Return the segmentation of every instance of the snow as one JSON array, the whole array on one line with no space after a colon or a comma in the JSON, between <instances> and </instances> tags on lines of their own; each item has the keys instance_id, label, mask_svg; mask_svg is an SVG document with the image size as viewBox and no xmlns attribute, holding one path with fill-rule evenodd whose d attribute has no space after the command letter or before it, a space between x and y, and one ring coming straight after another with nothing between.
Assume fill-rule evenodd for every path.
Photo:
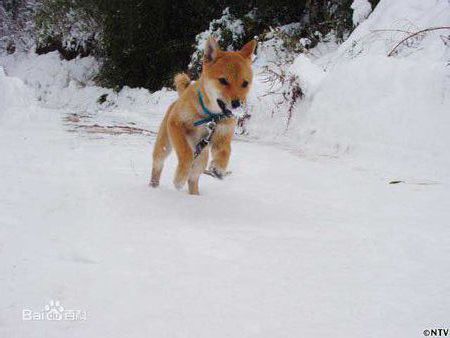
<instances>
[{"instance_id":1,"label":"snow","mask_svg":"<svg viewBox=\"0 0 450 338\"><path fill-rule=\"evenodd\" d=\"M230 12L228 6L223 12L221 18L210 21L209 29L201 33L196 36L196 44L197 42L196 51L198 52L202 52L206 43L207 39L212 35L218 39L222 37L223 30L229 30L232 35L232 42L242 37L244 33L244 28L242 20L235 18Z\"/></svg>"},{"instance_id":2,"label":"snow","mask_svg":"<svg viewBox=\"0 0 450 338\"><path fill-rule=\"evenodd\" d=\"M0 65L0 112L4 112L9 107L17 107L26 108L30 101L33 101L33 97L31 92L23 83L20 79L14 78L7 78L3 67Z\"/></svg>"},{"instance_id":3,"label":"snow","mask_svg":"<svg viewBox=\"0 0 450 338\"><path fill-rule=\"evenodd\" d=\"M273 115L266 109L279 99L275 96L263 96L268 91L262 75L258 75L249 105L253 109L252 118L247 128L250 134L267 142L277 142L310 156L335 156L356 159L366 168L396 176L443 181L448 179L450 160L447 149L450 143L450 135L447 131L450 124L449 110L450 106L450 70L448 66L449 46L443 43L438 33L425 36L412 46L402 46L398 55L387 57L388 53L401 38L390 40L391 32L372 32L378 29L389 29L400 28L394 25L404 21L415 22L419 29L450 24L450 4L446 1L427 2L417 1L381 1L369 18L358 26L350 37L335 52L315 59L309 55L299 55L289 67L289 72L298 76L306 97L297 104L294 116L286 132L286 116L283 105L276 109Z\"/></svg>"},{"instance_id":4,"label":"snow","mask_svg":"<svg viewBox=\"0 0 450 338\"><path fill-rule=\"evenodd\" d=\"M224 32L227 32L231 34L231 41L236 41L241 40L245 32L244 27L242 20L237 18L232 14L230 12L228 7L223 10L222 15L220 18L211 21L208 29L198 34L195 38L195 50L191 57L191 61L189 65L189 69L201 66L201 61L206 43L207 39L212 35L218 42L222 42ZM232 46L231 45L226 48L231 50Z\"/></svg>"},{"instance_id":5,"label":"snow","mask_svg":"<svg viewBox=\"0 0 450 338\"><path fill-rule=\"evenodd\" d=\"M381 1L374 10L372 14L360 25L355 29L351 35L340 47L340 52L344 52L348 53L352 46L357 48L359 52L381 55L386 55L398 41L405 37L405 33L392 31L382 32L377 32L377 30L392 30L417 31L424 28L444 26L448 26L450 21L449 9L450 5L447 0L424 1L414 0L399 0L395 1ZM440 53L434 53L429 47L422 50L431 57L441 57ZM425 37L439 38L439 33L434 34L432 33Z\"/></svg>"},{"instance_id":6,"label":"snow","mask_svg":"<svg viewBox=\"0 0 450 338\"><path fill-rule=\"evenodd\" d=\"M156 129L164 110L176 97L176 93L165 89L151 94L147 89L125 87L118 93L111 89L104 88L94 85L94 78L97 74L99 66L93 57L85 57L67 61L60 58L57 52L52 52L44 55L37 55L33 53L7 55L0 57L0 62L8 71L8 75L22 79L34 92L41 105L47 108L66 110L68 112L89 116L89 124L99 124L112 123L117 124L138 123L144 128L151 128ZM106 95L105 102L100 104L99 100L102 95ZM156 113L152 107L160 105ZM150 119L151 115L157 118Z\"/></svg>"},{"instance_id":7,"label":"snow","mask_svg":"<svg viewBox=\"0 0 450 338\"><path fill-rule=\"evenodd\" d=\"M204 175L200 181L201 196L190 196L171 187L176 160L172 155L166 166L159 189L148 188L154 134L166 108L177 94L166 89L152 94L144 89L126 88L119 93L93 85L96 63L90 58L62 61L53 53L45 55L19 54L0 57L0 187L0 291L3 297L0 309L0 336L9 337L268 337L420 337L425 329L448 327L450 249L448 245L450 143L448 49L436 35L426 35L414 44L402 47L394 57L386 57L394 42L388 33L370 33L373 29L394 28L404 18L422 28L450 22L446 1L383 1L338 50L301 55L286 66L305 88L305 97L297 106L287 133L283 111L269 112L277 98L263 95L267 88L258 69L249 104L252 115L248 128L249 136L235 139L230 167L233 173L222 182ZM22 321L22 309L41 311L52 300L58 300L65 308L87 311L86 321ZM128 127L140 128L147 133L115 133ZM106 102L97 102L106 93Z\"/></svg>"},{"instance_id":8,"label":"snow","mask_svg":"<svg viewBox=\"0 0 450 338\"><path fill-rule=\"evenodd\" d=\"M372 7L369 1L367 0L353 0L351 7L353 10L353 16L352 18L354 26L356 26L366 19L372 11Z\"/></svg>"},{"instance_id":9,"label":"snow","mask_svg":"<svg viewBox=\"0 0 450 338\"><path fill-rule=\"evenodd\" d=\"M317 90L317 88L322 81L326 74L320 67L311 62L311 60L303 54L300 54L294 61L289 72L299 77L301 86L304 92L311 95Z\"/></svg>"},{"instance_id":10,"label":"snow","mask_svg":"<svg viewBox=\"0 0 450 338\"><path fill-rule=\"evenodd\" d=\"M164 174L161 189L147 188L152 140L137 136L100 136L67 132L69 126L62 124L61 111L32 107L16 111L22 122L1 130L2 175L0 181L4 192L0 206L2 249L1 281L2 299L2 335L61 337L141 337L144 332L149 336L165 337L184 336L202 337L249 336L274 337L304 335L343 337L369 333L375 337L417 336L424 328L446 322L447 316L448 271L442 268L448 264L449 247L440 235L446 234L450 211L441 203L449 198L448 184L424 185L419 183L388 185L388 179L336 159L310 159L276 147L235 141L232 162L233 174L222 182L206 176L201 181L203 196L195 197L175 191L170 183L176 161L172 158ZM23 322L21 316L23 308L41 309L51 299L58 299L64 307L87 310L87 320L82 322Z\"/></svg>"}]
</instances>

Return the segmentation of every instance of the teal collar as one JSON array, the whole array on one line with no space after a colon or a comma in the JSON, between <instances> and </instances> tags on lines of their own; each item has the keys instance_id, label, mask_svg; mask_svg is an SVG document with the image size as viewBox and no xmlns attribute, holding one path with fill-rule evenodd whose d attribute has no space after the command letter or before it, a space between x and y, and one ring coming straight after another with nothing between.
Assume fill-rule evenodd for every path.
<instances>
[{"instance_id":1,"label":"teal collar","mask_svg":"<svg viewBox=\"0 0 450 338\"><path fill-rule=\"evenodd\" d=\"M203 112L203 114L210 116L213 115L217 115L221 113L215 113L209 110L206 106L204 102L202 93L201 93L200 89L197 89L198 96L199 98L199 102L202 108Z\"/></svg>"},{"instance_id":2,"label":"teal collar","mask_svg":"<svg viewBox=\"0 0 450 338\"><path fill-rule=\"evenodd\" d=\"M198 96L199 98L199 102L202 109L204 115L207 115L207 117L202 119L195 122L194 121L194 126L198 126L209 122L221 119L221 113L215 113L210 111L206 106L204 102L202 93L201 93L200 89L197 89Z\"/></svg>"}]
</instances>

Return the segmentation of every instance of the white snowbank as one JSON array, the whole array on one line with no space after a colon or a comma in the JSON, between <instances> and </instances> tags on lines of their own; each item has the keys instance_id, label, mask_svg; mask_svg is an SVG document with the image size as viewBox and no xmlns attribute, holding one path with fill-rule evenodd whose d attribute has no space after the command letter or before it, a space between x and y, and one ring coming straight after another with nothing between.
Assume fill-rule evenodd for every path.
<instances>
[{"instance_id":1,"label":"white snowbank","mask_svg":"<svg viewBox=\"0 0 450 338\"><path fill-rule=\"evenodd\" d=\"M382 0L367 20L360 24L346 42L330 57L326 57L326 63L319 59L311 63L306 56L299 56L289 70L299 76L305 88L306 97L298 103L287 132L285 132L287 116L283 111L283 106L275 109L275 113L269 114L267 107L274 106L270 99L262 96L267 87L260 77L256 77L255 92L250 101L254 112L249 127L250 133L266 140L276 140L300 149L306 154L331 156L348 155L383 171L390 170L406 175L448 175L450 164L449 152L450 138L448 131L450 124L450 70L448 66L449 48L439 37L439 33L426 35L409 47L402 47L398 55L387 57L388 53L399 39L397 35L392 39L393 32L371 32L376 29L401 28L402 23L407 22L421 28L450 24L450 5L446 0L427 2L416 0L387 1ZM318 70L316 64L325 66L327 73Z\"/></svg>"},{"instance_id":2,"label":"white snowbank","mask_svg":"<svg viewBox=\"0 0 450 338\"><path fill-rule=\"evenodd\" d=\"M425 28L450 25L450 3L446 0L425 1L419 0L399 0L393 1L385 0L381 0L369 17L362 24L357 27L346 41L341 46L339 50L339 54L356 55L363 53L386 55L398 41L405 37L405 33L400 31L417 31ZM439 39L440 32L427 34L426 37L431 37ZM424 50L429 56L433 56L434 52L429 49ZM376 30L394 30L392 31L378 31ZM442 56L437 53L436 56Z\"/></svg>"},{"instance_id":3,"label":"white snowbank","mask_svg":"<svg viewBox=\"0 0 450 338\"><path fill-rule=\"evenodd\" d=\"M7 76L2 66L0 66L0 127L8 128L19 123L23 123L23 120L28 120L33 117L31 116L30 107L36 105L36 101L34 98L32 90L25 85L20 79L13 77Z\"/></svg>"},{"instance_id":4,"label":"white snowbank","mask_svg":"<svg viewBox=\"0 0 450 338\"><path fill-rule=\"evenodd\" d=\"M72 113L79 113L90 116L92 123L100 123L104 120L113 121L118 124L131 122L140 124L144 127L154 127L159 122L159 118L165 111L167 107L175 98L177 94L166 89L152 93L146 89L125 87L119 92L106 88L95 86L94 79L98 73L99 65L93 57L78 58L70 61L62 60L56 51L43 55L36 55L35 53L6 55L0 57L0 65L4 65L10 75L22 79L24 83L34 90L34 94L42 107L57 109L66 109Z\"/></svg>"},{"instance_id":5,"label":"white snowbank","mask_svg":"<svg viewBox=\"0 0 450 338\"><path fill-rule=\"evenodd\" d=\"M407 158L413 163L432 160L441 161L440 168L445 172L449 165L448 147L450 143L448 128L450 124L449 101L444 98L443 85L443 69L441 65L423 61L388 59L384 57L363 56L344 64L339 65L333 70L322 84L321 89L316 94L308 111L298 118L294 126L299 134L299 141L312 152L328 154L348 152L369 157L386 166L394 165L399 159L402 163L398 163L402 168Z\"/></svg>"},{"instance_id":6,"label":"white snowbank","mask_svg":"<svg viewBox=\"0 0 450 338\"><path fill-rule=\"evenodd\" d=\"M32 93L29 89L20 79L6 76L6 75L2 66L0 66L0 112L13 107L27 107L33 99Z\"/></svg>"},{"instance_id":7,"label":"white snowbank","mask_svg":"<svg viewBox=\"0 0 450 338\"><path fill-rule=\"evenodd\" d=\"M289 70L289 72L299 77L299 80L303 90L306 95L312 95L317 89L319 85L324 78L326 74L320 67L315 64L307 57L303 54L300 54L294 61L292 65Z\"/></svg>"},{"instance_id":8,"label":"white snowbank","mask_svg":"<svg viewBox=\"0 0 450 338\"><path fill-rule=\"evenodd\" d=\"M94 85L92 80L98 72L99 67L97 61L92 57L78 58L68 61L60 58L59 54L57 51L42 55L38 55L32 52L26 53L17 53L10 55L3 55L0 59L0 61L8 71L8 74L23 79L25 83L34 88L44 90L44 88L56 87L63 88L67 87L72 81L82 85Z\"/></svg>"}]
</instances>

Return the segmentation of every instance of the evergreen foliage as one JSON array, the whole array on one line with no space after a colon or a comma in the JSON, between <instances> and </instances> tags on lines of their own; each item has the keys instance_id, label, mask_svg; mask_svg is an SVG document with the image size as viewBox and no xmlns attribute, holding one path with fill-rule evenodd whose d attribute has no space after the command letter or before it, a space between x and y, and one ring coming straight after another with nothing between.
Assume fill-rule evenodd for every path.
<instances>
[{"instance_id":1,"label":"evergreen foliage","mask_svg":"<svg viewBox=\"0 0 450 338\"><path fill-rule=\"evenodd\" d=\"M200 67L202 50L200 46L206 34L216 34L223 49L239 49L246 41L257 36L263 38L265 33L278 26L295 22L300 23L298 31L291 37L297 39L306 38L312 43L307 47L312 47L318 43L322 37L332 31L341 40L352 28L352 11L350 7L352 0L252 0L247 2L236 0L88 0L4 0L0 8L0 15L11 21L26 4L35 2L34 17L36 50L39 54L57 49L66 60L78 56L93 55L101 59L103 64L99 79L102 85L120 88L125 85L133 87L145 87L154 91L165 85L170 85L174 73L187 70L189 63L193 75L197 75ZM227 7L228 21L220 19ZM234 26L229 23L234 20L240 24ZM374 7L379 0L371 0ZM10 26L3 24L3 32ZM238 35L234 29L239 29Z\"/></svg>"},{"instance_id":2,"label":"evergreen foliage","mask_svg":"<svg viewBox=\"0 0 450 338\"><path fill-rule=\"evenodd\" d=\"M44 53L55 50L58 50L64 58L71 59L79 55L84 56L92 54L99 55L101 50L101 36L103 32L103 25L104 17L100 11L96 0L41 0L35 15L36 35L36 49L37 53Z\"/></svg>"},{"instance_id":3,"label":"evergreen foliage","mask_svg":"<svg viewBox=\"0 0 450 338\"><path fill-rule=\"evenodd\" d=\"M27 50L31 48L34 43L34 34L35 30L33 17L36 7L36 0L0 0L0 51L5 51L8 53L13 53L17 50Z\"/></svg>"},{"instance_id":4,"label":"evergreen foliage","mask_svg":"<svg viewBox=\"0 0 450 338\"><path fill-rule=\"evenodd\" d=\"M106 18L105 22L104 39L105 62L101 76L102 82L110 86L141 86L154 90L158 89L163 85L171 84L173 74L186 68L192 54L195 35L206 28L210 20L220 14L219 1L192 0L180 1L154 0L150 1L134 0L123 1L113 0L105 1L101 5Z\"/></svg>"}]
</instances>

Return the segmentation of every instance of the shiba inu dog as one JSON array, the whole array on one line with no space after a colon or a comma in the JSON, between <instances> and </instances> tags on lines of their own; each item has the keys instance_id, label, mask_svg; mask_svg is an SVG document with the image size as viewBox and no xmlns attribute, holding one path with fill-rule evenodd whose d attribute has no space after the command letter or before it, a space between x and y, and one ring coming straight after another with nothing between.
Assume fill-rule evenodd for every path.
<instances>
[{"instance_id":1,"label":"shiba inu dog","mask_svg":"<svg viewBox=\"0 0 450 338\"><path fill-rule=\"evenodd\" d=\"M202 72L199 80L192 83L188 76L184 73L176 75L174 81L179 97L169 108L160 126L153 152L153 163L150 184L153 188L158 186L165 159L174 148L178 159L178 164L173 182L176 189L182 189L187 181L189 193L199 195L198 185L199 177L206 168L210 150L212 157L210 170L217 178L222 178L226 171L231 153L231 141L236 123L236 119L228 115L222 119L216 119L219 115L223 117L225 112L231 112L245 102L252 83L253 74L251 66L252 58L256 45L256 40L249 41L240 51L225 52L220 49L215 39L209 38L205 47ZM198 143L206 137L210 131L207 124L202 122L206 118L216 121L215 128L207 147L198 154L195 149Z\"/></svg>"}]
</instances>

